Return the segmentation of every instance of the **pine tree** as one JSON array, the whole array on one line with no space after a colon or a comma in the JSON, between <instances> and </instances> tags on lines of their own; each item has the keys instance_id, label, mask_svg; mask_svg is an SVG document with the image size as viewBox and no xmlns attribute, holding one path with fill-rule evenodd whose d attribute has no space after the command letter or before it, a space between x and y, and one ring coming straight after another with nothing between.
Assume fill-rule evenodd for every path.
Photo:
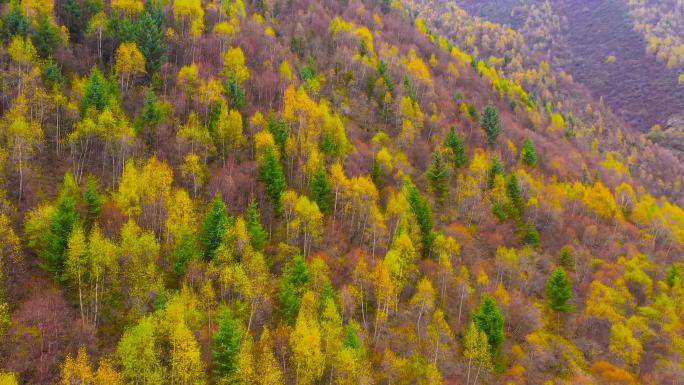
<instances>
[{"instance_id":1,"label":"pine tree","mask_svg":"<svg viewBox=\"0 0 684 385\"><path fill-rule=\"evenodd\" d=\"M274 212L279 213L281 209L281 197L287 186L285 175L283 169L276 152L273 146L268 146L265 150L259 170L259 178L266 186L266 190L271 202Z\"/></svg>"},{"instance_id":2,"label":"pine tree","mask_svg":"<svg viewBox=\"0 0 684 385\"><path fill-rule=\"evenodd\" d=\"M76 210L74 196L63 192L58 200L46 234L45 232L43 241L44 249L41 253L42 260L41 267L50 272L56 273L60 276L63 269L67 254L67 246L69 238L73 229L77 224L79 219Z\"/></svg>"},{"instance_id":3,"label":"pine tree","mask_svg":"<svg viewBox=\"0 0 684 385\"><path fill-rule=\"evenodd\" d=\"M167 56L167 44L165 36L165 19L163 6L160 1L146 1L144 7L143 11L139 17L135 27L134 40L145 58L146 70L149 75L159 71Z\"/></svg>"},{"instance_id":4,"label":"pine tree","mask_svg":"<svg viewBox=\"0 0 684 385\"><path fill-rule=\"evenodd\" d=\"M434 239L434 232L433 234L434 222L430 206L426 199L422 197L416 186L410 181L405 182L405 188L407 192L407 200L410 206L412 212L415 216L419 226L421 235L421 244L422 256L425 258L430 256Z\"/></svg>"},{"instance_id":5,"label":"pine tree","mask_svg":"<svg viewBox=\"0 0 684 385\"><path fill-rule=\"evenodd\" d=\"M153 90L148 90L144 101L143 108L141 115L141 121L143 126L150 127L155 126L161 121L162 115L160 107L155 94Z\"/></svg>"},{"instance_id":6,"label":"pine tree","mask_svg":"<svg viewBox=\"0 0 684 385\"><path fill-rule=\"evenodd\" d=\"M443 158L441 151L435 151L433 154L433 160L427 172L428 184L431 190L435 195L439 202L442 202L448 192L449 188L448 182L449 178L448 170Z\"/></svg>"},{"instance_id":7,"label":"pine tree","mask_svg":"<svg viewBox=\"0 0 684 385\"><path fill-rule=\"evenodd\" d=\"M549 305L554 311L566 313L572 311L573 306L567 302L572 296L572 284L566 272L562 267L558 267L552 273L548 280L546 288L546 294Z\"/></svg>"},{"instance_id":8,"label":"pine tree","mask_svg":"<svg viewBox=\"0 0 684 385\"><path fill-rule=\"evenodd\" d=\"M110 92L109 84L99 69L94 68L85 83L83 97L81 101L81 111L86 112L89 108L94 107L96 110L101 111L105 109L109 104Z\"/></svg>"},{"instance_id":9,"label":"pine tree","mask_svg":"<svg viewBox=\"0 0 684 385\"><path fill-rule=\"evenodd\" d=\"M183 231L179 236L176 242L173 258L173 271L176 277L182 277L185 271L185 269L190 260L196 255L197 251L194 238L191 233L187 231Z\"/></svg>"},{"instance_id":10,"label":"pine tree","mask_svg":"<svg viewBox=\"0 0 684 385\"><path fill-rule=\"evenodd\" d=\"M482 116L482 128L484 129L487 139L487 144L491 146L495 144L497 138L500 133L501 129L501 123L498 111L494 105L490 103L484 109Z\"/></svg>"},{"instance_id":11,"label":"pine tree","mask_svg":"<svg viewBox=\"0 0 684 385\"><path fill-rule=\"evenodd\" d=\"M574 271L575 267L575 260L572 254L572 248L568 245L564 245L560 252L558 264L567 271Z\"/></svg>"},{"instance_id":12,"label":"pine tree","mask_svg":"<svg viewBox=\"0 0 684 385\"><path fill-rule=\"evenodd\" d=\"M293 324L297 317L301 303L302 297L308 286L310 279L310 273L303 256L297 255L288 265L281 279L279 299L280 299L281 313L284 320L289 324Z\"/></svg>"},{"instance_id":13,"label":"pine tree","mask_svg":"<svg viewBox=\"0 0 684 385\"><path fill-rule=\"evenodd\" d=\"M536 167L537 163L537 155L536 150L534 144L529 137L525 137L522 148L521 153L521 158L523 163L527 166L532 168Z\"/></svg>"},{"instance_id":14,"label":"pine tree","mask_svg":"<svg viewBox=\"0 0 684 385\"><path fill-rule=\"evenodd\" d=\"M506 191L509 201L509 208L511 216L517 221L521 219L523 207L522 194L520 188L519 182L517 176L515 172L510 174L510 175L506 183Z\"/></svg>"},{"instance_id":15,"label":"pine tree","mask_svg":"<svg viewBox=\"0 0 684 385\"><path fill-rule=\"evenodd\" d=\"M503 164L496 156L493 156L489 167L488 174L488 188L490 189L494 187L494 182L497 175L503 175L505 171Z\"/></svg>"},{"instance_id":16,"label":"pine tree","mask_svg":"<svg viewBox=\"0 0 684 385\"><path fill-rule=\"evenodd\" d=\"M493 362L498 357L504 340L504 317L501 310L492 296L486 293L478 309L472 316L473 321L479 330L483 331L487 335L487 339L490 346L490 351Z\"/></svg>"},{"instance_id":17,"label":"pine tree","mask_svg":"<svg viewBox=\"0 0 684 385\"><path fill-rule=\"evenodd\" d=\"M213 258L216 250L221 243L223 239L228 220L226 206L220 194L216 194L216 195L210 204L209 208L203 220L201 232L199 237L200 243L203 249L203 253L204 259L208 261Z\"/></svg>"},{"instance_id":18,"label":"pine tree","mask_svg":"<svg viewBox=\"0 0 684 385\"><path fill-rule=\"evenodd\" d=\"M243 331L239 321L235 319L228 307L223 307L220 312L218 328L212 338L213 342L212 352L213 362L213 372L218 376L224 378L232 376L236 369L237 365L237 360L241 345L241 341L243 337Z\"/></svg>"},{"instance_id":19,"label":"pine tree","mask_svg":"<svg viewBox=\"0 0 684 385\"><path fill-rule=\"evenodd\" d=\"M332 201L332 191L328 177L324 165L319 165L314 174L310 183L310 189L312 198L317 204L321 212L328 214L330 212Z\"/></svg>"},{"instance_id":20,"label":"pine tree","mask_svg":"<svg viewBox=\"0 0 684 385\"><path fill-rule=\"evenodd\" d=\"M379 160L376 153L373 157L370 174L372 180L375 185L379 188L382 183L383 172L382 171Z\"/></svg>"},{"instance_id":21,"label":"pine tree","mask_svg":"<svg viewBox=\"0 0 684 385\"><path fill-rule=\"evenodd\" d=\"M261 223L260 218L260 212L256 201L252 195L247 212L247 227L250 234L250 245L256 250L261 251L268 240L268 234Z\"/></svg>"},{"instance_id":22,"label":"pine tree","mask_svg":"<svg viewBox=\"0 0 684 385\"><path fill-rule=\"evenodd\" d=\"M444 144L446 147L450 149L451 153L452 160L456 168L464 166L468 160L466 149L463 138L457 133L455 128L456 127L452 126L449 131L445 139Z\"/></svg>"},{"instance_id":23,"label":"pine tree","mask_svg":"<svg viewBox=\"0 0 684 385\"><path fill-rule=\"evenodd\" d=\"M89 229L97 219L101 211L102 205L102 199L99 194L98 190L97 181L94 177L90 177L92 178L88 178L83 195L83 198L86 204L87 214L86 223Z\"/></svg>"}]
</instances>

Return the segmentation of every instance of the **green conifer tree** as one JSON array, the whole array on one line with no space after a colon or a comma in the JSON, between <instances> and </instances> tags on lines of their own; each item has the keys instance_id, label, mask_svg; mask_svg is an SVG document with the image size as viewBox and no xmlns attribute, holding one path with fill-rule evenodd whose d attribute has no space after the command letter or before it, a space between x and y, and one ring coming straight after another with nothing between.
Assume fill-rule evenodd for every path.
<instances>
[{"instance_id":1,"label":"green conifer tree","mask_svg":"<svg viewBox=\"0 0 684 385\"><path fill-rule=\"evenodd\" d=\"M276 214L280 213L281 207L281 197L287 186L287 184L284 172L275 150L272 146L268 146L265 151L259 170L259 178L266 186L266 191L271 201L273 209Z\"/></svg>"},{"instance_id":2,"label":"green conifer tree","mask_svg":"<svg viewBox=\"0 0 684 385\"><path fill-rule=\"evenodd\" d=\"M532 168L536 167L538 160L536 150L534 144L529 137L525 137L522 148L521 153L521 158L523 163L527 166Z\"/></svg>"},{"instance_id":3,"label":"green conifer tree","mask_svg":"<svg viewBox=\"0 0 684 385\"><path fill-rule=\"evenodd\" d=\"M548 280L546 287L546 294L549 305L554 311L566 313L571 311L574 307L567 302L572 296L572 284L566 272L562 267L557 267L552 273Z\"/></svg>"},{"instance_id":4,"label":"green conifer tree","mask_svg":"<svg viewBox=\"0 0 684 385\"><path fill-rule=\"evenodd\" d=\"M226 227L228 223L227 210L226 206L220 194L217 193L211 203L202 223L201 234L200 232L199 240L203 250L204 259L208 261L213 258L216 250L221 243L225 234Z\"/></svg>"},{"instance_id":5,"label":"green conifer tree","mask_svg":"<svg viewBox=\"0 0 684 385\"><path fill-rule=\"evenodd\" d=\"M487 139L487 144L491 146L495 144L497 138L500 133L501 129L501 123L498 111L494 105L490 103L484 109L482 115L482 128L484 129Z\"/></svg>"},{"instance_id":6,"label":"green conifer tree","mask_svg":"<svg viewBox=\"0 0 684 385\"><path fill-rule=\"evenodd\" d=\"M453 125L445 138L444 145L450 149L452 160L456 168L464 166L468 162L468 158L463 138L457 133L455 128Z\"/></svg>"},{"instance_id":7,"label":"green conifer tree","mask_svg":"<svg viewBox=\"0 0 684 385\"><path fill-rule=\"evenodd\" d=\"M485 294L481 303L477 310L472 316L473 321L478 329L482 331L487 335L487 339L491 350L491 355L493 362L498 357L504 340L504 317L502 312L495 300L490 294Z\"/></svg>"},{"instance_id":8,"label":"green conifer tree","mask_svg":"<svg viewBox=\"0 0 684 385\"><path fill-rule=\"evenodd\" d=\"M223 307L220 312L218 328L213 337L212 358L213 356L213 371L218 377L229 379L235 371L237 366L237 358L239 353L244 332L243 331L239 321L233 315L229 308Z\"/></svg>"},{"instance_id":9,"label":"green conifer tree","mask_svg":"<svg viewBox=\"0 0 684 385\"><path fill-rule=\"evenodd\" d=\"M325 214L329 213L331 208L333 199L332 190L329 179L324 166L323 165L319 165L314 174L310 183L310 189L312 198L317 204L321 212Z\"/></svg>"},{"instance_id":10,"label":"green conifer tree","mask_svg":"<svg viewBox=\"0 0 684 385\"><path fill-rule=\"evenodd\" d=\"M262 251L264 246L268 240L268 234L261 223L260 218L260 212L256 201L252 195L247 212L247 227L250 234L250 244L255 250Z\"/></svg>"},{"instance_id":11,"label":"green conifer tree","mask_svg":"<svg viewBox=\"0 0 684 385\"><path fill-rule=\"evenodd\" d=\"M293 325L297 318L303 294L306 292L310 279L310 273L307 265L304 259L301 255L297 255L287 266L281 280L279 297L281 308L281 314L283 318L288 324Z\"/></svg>"},{"instance_id":12,"label":"green conifer tree","mask_svg":"<svg viewBox=\"0 0 684 385\"><path fill-rule=\"evenodd\" d=\"M405 183L405 188L407 192L407 200L410 206L412 212L415 216L419 226L421 235L421 247L422 255L425 259L430 256L434 239L434 232L433 234L434 222L430 206L426 199L422 196L416 187L410 180Z\"/></svg>"},{"instance_id":13,"label":"green conifer tree","mask_svg":"<svg viewBox=\"0 0 684 385\"><path fill-rule=\"evenodd\" d=\"M442 202L448 192L449 188L448 182L449 178L448 170L443 158L441 151L435 151L433 154L433 160L427 172L428 186L435 195L438 201Z\"/></svg>"}]
</instances>

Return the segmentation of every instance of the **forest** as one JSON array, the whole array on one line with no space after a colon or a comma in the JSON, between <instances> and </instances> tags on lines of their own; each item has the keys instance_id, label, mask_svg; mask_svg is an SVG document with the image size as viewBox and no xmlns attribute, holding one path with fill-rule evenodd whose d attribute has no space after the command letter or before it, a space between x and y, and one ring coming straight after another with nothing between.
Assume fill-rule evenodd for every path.
<instances>
[{"instance_id":1,"label":"forest","mask_svg":"<svg viewBox=\"0 0 684 385\"><path fill-rule=\"evenodd\" d=\"M684 385L684 164L674 142L679 133L659 126L662 114L678 107L676 95L663 95L662 110L623 113L636 93L596 94L616 75L590 61L568 70L566 56L582 52L564 14L549 1L532 1L494 15L492 1L475 13L472 1L411 0L0 0L0 385L37 384L90 385L314 385L333 384L442 385L511 384ZM674 90L681 65L681 1L622 0L634 47ZM635 85L627 78L615 89L634 91ZM651 122L650 131L634 122Z\"/></svg>"}]
</instances>

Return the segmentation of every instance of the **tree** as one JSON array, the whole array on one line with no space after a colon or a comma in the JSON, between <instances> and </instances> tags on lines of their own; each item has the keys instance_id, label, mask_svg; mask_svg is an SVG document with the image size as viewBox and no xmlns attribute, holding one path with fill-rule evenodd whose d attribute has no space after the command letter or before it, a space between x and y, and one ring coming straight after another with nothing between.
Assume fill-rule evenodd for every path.
<instances>
[{"instance_id":1,"label":"tree","mask_svg":"<svg viewBox=\"0 0 684 385\"><path fill-rule=\"evenodd\" d=\"M512 172L509 177L506 183L506 192L508 197L509 203L509 211L511 215L516 221L520 221L522 216L523 206L522 193L520 189L519 181L515 172Z\"/></svg>"},{"instance_id":2,"label":"tree","mask_svg":"<svg viewBox=\"0 0 684 385\"><path fill-rule=\"evenodd\" d=\"M44 14L36 17L33 37L38 55L43 59L51 57L55 47L61 42L60 32L58 28L50 19L47 15Z\"/></svg>"},{"instance_id":3,"label":"tree","mask_svg":"<svg viewBox=\"0 0 684 385\"><path fill-rule=\"evenodd\" d=\"M221 153L225 164L226 152L234 150L246 142L246 139L243 132L243 121L242 116L239 111L232 109L232 110L227 107L226 103L222 102L221 103L220 111L217 124L213 134L216 146L221 149Z\"/></svg>"},{"instance_id":4,"label":"tree","mask_svg":"<svg viewBox=\"0 0 684 385\"><path fill-rule=\"evenodd\" d=\"M80 107L82 114L86 112L92 107L101 112L108 106L111 104L111 98L115 96L111 86L97 67L94 67L86 81Z\"/></svg>"},{"instance_id":5,"label":"tree","mask_svg":"<svg viewBox=\"0 0 684 385\"><path fill-rule=\"evenodd\" d=\"M272 204L273 210L277 215L281 210L281 196L287 187L287 183L283 169L275 149L272 144L266 147L260 162L259 173L259 178L266 186L266 191Z\"/></svg>"},{"instance_id":6,"label":"tree","mask_svg":"<svg viewBox=\"0 0 684 385\"><path fill-rule=\"evenodd\" d=\"M221 243L223 239L228 222L227 209L220 193L217 193L211 203L203 220L199 240L203 250L203 255L205 260L210 260L214 258L216 250Z\"/></svg>"},{"instance_id":7,"label":"tree","mask_svg":"<svg viewBox=\"0 0 684 385\"><path fill-rule=\"evenodd\" d=\"M224 64L223 63L224 73L227 78L233 78L239 85L251 76L249 68L245 64L245 57L241 47L231 47L223 54Z\"/></svg>"},{"instance_id":8,"label":"tree","mask_svg":"<svg viewBox=\"0 0 684 385\"><path fill-rule=\"evenodd\" d=\"M319 325L316 319L316 311L314 293L309 291L304 294L301 307L296 322L295 327L290 336L290 346L292 350L292 363L296 372L296 383L300 385L310 385L316 383L322 376L325 366L325 360L321 345L321 334Z\"/></svg>"},{"instance_id":9,"label":"tree","mask_svg":"<svg viewBox=\"0 0 684 385\"><path fill-rule=\"evenodd\" d=\"M485 294L480 305L476 311L472 316L472 320L477 328L486 334L488 343L490 348L490 356L494 362L499 356L504 338L504 317L499 307L493 297L489 294Z\"/></svg>"},{"instance_id":10,"label":"tree","mask_svg":"<svg viewBox=\"0 0 684 385\"><path fill-rule=\"evenodd\" d=\"M302 297L306 291L310 280L310 273L307 265L304 259L301 255L297 255L290 261L286 267L280 283L280 290L279 297L281 314L286 323L293 324L295 321L300 308Z\"/></svg>"},{"instance_id":11,"label":"tree","mask_svg":"<svg viewBox=\"0 0 684 385\"><path fill-rule=\"evenodd\" d=\"M161 355L158 347L156 343L155 331L156 327L154 320L151 316L145 316L134 326L125 332L122 337L117 346L116 353L122 368L122 373L131 383L142 384L155 384L164 383L164 368L161 363Z\"/></svg>"},{"instance_id":12,"label":"tree","mask_svg":"<svg viewBox=\"0 0 684 385\"><path fill-rule=\"evenodd\" d=\"M319 164L310 182L310 189L312 197L320 209L321 213L330 213L332 202L332 189L324 165Z\"/></svg>"},{"instance_id":13,"label":"tree","mask_svg":"<svg viewBox=\"0 0 684 385\"><path fill-rule=\"evenodd\" d=\"M240 346L243 335L242 327L240 323L233 315L231 311L228 307L223 307L220 312L218 324L218 328L212 338L213 342L212 352L213 372L218 376L224 378L231 377L237 366L237 358L240 350Z\"/></svg>"},{"instance_id":14,"label":"tree","mask_svg":"<svg viewBox=\"0 0 684 385\"><path fill-rule=\"evenodd\" d=\"M610 332L609 345L609 349L627 364L633 366L638 366L643 349L642 343L633 335L633 331L629 326L622 323L622 322L618 322L612 325Z\"/></svg>"},{"instance_id":15,"label":"tree","mask_svg":"<svg viewBox=\"0 0 684 385\"><path fill-rule=\"evenodd\" d=\"M140 73L145 73L145 60L143 55L138 48L135 42L124 42L118 46L116 53L115 71L120 80L122 92L125 96L133 80L134 76Z\"/></svg>"},{"instance_id":16,"label":"tree","mask_svg":"<svg viewBox=\"0 0 684 385\"><path fill-rule=\"evenodd\" d=\"M248 332L243 339L237 358L237 363L235 372L232 381L235 385L252 385L256 383L257 377L261 375L261 373L255 373L255 367L253 349L253 336Z\"/></svg>"},{"instance_id":17,"label":"tree","mask_svg":"<svg viewBox=\"0 0 684 385\"><path fill-rule=\"evenodd\" d=\"M427 178L429 187L436 197L439 202L442 202L449 190L449 184L448 186L449 177L448 170L443 158L442 151L435 151L433 154L433 160L427 171Z\"/></svg>"},{"instance_id":18,"label":"tree","mask_svg":"<svg viewBox=\"0 0 684 385\"><path fill-rule=\"evenodd\" d=\"M78 286L79 300L79 304L81 316L81 321L85 324L84 303L84 296L85 276L90 260L88 246L85 234L81 226L77 225L70 234L68 241L68 250L66 259L63 279L74 282Z\"/></svg>"},{"instance_id":19,"label":"tree","mask_svg":"<svg viewBox=\"0 0 684 385\"><path fill-rule=\"evenodd\" d=\"M256 368L258 375L257 384L262 385L284 385L285 383L283 373L273 351L271 335L268 327L267 326L263 328L257 349L257 359Z\"/></svg>"},{"instance_id":20,"label":"tree","mask_svg":"<svg viewBox=\"0 0 684 385\"><path fill-rule=\"evenodd\" d=\"M501 123L498 111L494 105L490 103L486 105L483 111L482 116L482 127L485 132L487 139L487 144L491 146L495 144L497 138L500 133L501 129Z\"/></svg>"},{"instance_id":21,"label":"tree","mask_svg":"<svg viewBox=\"0 0 684 385\"><path fill-rule=\"evenodd\" d=\"M83 199L86 204L86 224L89 230L93 225L100 214L102 206L102 199L99 194L98 190L97 181L94 177L87 178L85 189L83 195Z\"/></svg>"},{"instance_id":22,"label":"tree","mask_svg":"<svg viewBox=\"0 0 684 385\"><path fill-rule=\"evenodd\" d=\"M59 276L63 270L64 262L66 261L68 246L68 241L72 231L79 221L75 206L75 200L73 196L67 193L62 193L58 199L47 230L42 241L44 247L40 254L43 260L41 267L50 272L54 272Z\"/></svg>"},{"instance_id":23,"label":"tree","mask_svg":"<svg viewBox=\"0 0 684 385\"><path fill-rule=\"evenodd\" d=\"M250 234L250 243L253 248L258 251L261 251L268 240L269 236L261 223L259 207L253 196L252 196L248 207L247 216L247 228Z\"/></svg>"},{"instance_id":24,"label":"tree","mask_svg":"<svg viewBox=\"0 0 684 385\"><path fill-rule=\"evenodd\" d=\"M534 144L529 137L525 137L522 148L521 153L521 157L523 164L531 168L536 167L538 158Z\"/></svg>"},{"instance_id":25,"label":"tree","mask_svg":"<svg viewBox=\"0 0 684 385\"><path fill-rule=\"evenodd\" d=\"M431 209L426 199L422 196L416 187L410 180L404 183L404 187L407 193L407 200L410 206L412 212L415 216L419 226L421 235L421 248L423 257L430 257L432 250L432 245L434 238L433 230L434 226L434 222Z\"/></svg>"},{"instance_id":26,"label":"tree","mask_svg":"<svg viewBox=\"0 0 684 385\"><path fill-rule=\"evenodd\" d=\"M174 327L170 337L171 347L170 361L171 371L171 383L175 384L190 385L202 385L206 383L204 365L202 359L200 347L192 331L189 329L184 320L180 321Z\"/></svg>"},{"instance_id":27,"label":"tree","mask_svg":"<svg viewBox=\"0 0 684 385\"><path fill-rule=\"evenodd\" d=\"M144 5L143 11L137 22L137 27L135 33L135 40L137 45L145 58L146 70L147 74L152 74L160 70L167 56L167 43L165 37L165 22L164 9L161 1L146 1Z\"/></svg>"},{"instance_id":28,"label":"tree","mask_svg":"<svg viewBox=\"0 0 684 385\"><path fill-rule=\"evenodd\" d=\"M563 268L566 271L575 271L575 260L571 246L565 245L561 249L558 261L559 266Z\"/></svg>"},{"instance_id":29,"label":"tree","mask_svg":"<svg viewBox=\"0 0 684 385\"><path fill-rule=\"evenodd\" d=\"M62 366L61 371L61 380L60 385L83 384L95 384L95 378L87 352L85 347L81 346L78 351L76 359L74 360L70 353L68 353ZM5 384L1 380L0 384Z\"/></svg>"},{"instance_id":30,"label":"tree","mask_svg":"<svg viewBox=\"0 0 684 385\"><path fill-rule=\"evenodd\" d=\"M30 155L42 144L44 139L43 132L39 122L30 118L27 100L22 92L16 99L0 124L0 135L6 137L6 144L7 148L12 149L12 157L16 163L13 162L19 173L18 198L21 202L23 190L25 165Z\"/></svg>"},{"instance_id":31,"label":"tree","mask_svg":"<svg viewBox=\"0 0 684 385\"><path fill-rule=\"evenodd\" d=\"M453 163L457 168L465 165L468 160L468 156L466 152L466 149L463 138L456 131L455 127L453 125L449 131L444 141L444 145L450 150Z\"/></svg>"},{"instance_id":32,"label":"tree","mask_svg":"<svg viewBox=\"0 0 684 385\"><path fill-rule=\"evenodd\" d=\"M483 331L478 328L474 322L471 322L464 334L463 349L463 354L468 360L467 380L466 385L470 385L470 369L473 360L479 364L478 370L474 380L473 385L477 384L477 379L482 368L486 370L491 366L491 348L490 348L487 336Z\"/></svg>"},{"instance_id":33,"label":"tree","mask_svg":"<svg viewBox=\"0 0 684 385\"><path fill-rule=\"evenodd\" d=\"M569 312L573 309L573 306L567 302L572 296L572 284L566 272L562 267L557 267L552 273L548 280L546 288L546 294L549 305L553 311L566 313Z\"/></svg>"}]
</instances>

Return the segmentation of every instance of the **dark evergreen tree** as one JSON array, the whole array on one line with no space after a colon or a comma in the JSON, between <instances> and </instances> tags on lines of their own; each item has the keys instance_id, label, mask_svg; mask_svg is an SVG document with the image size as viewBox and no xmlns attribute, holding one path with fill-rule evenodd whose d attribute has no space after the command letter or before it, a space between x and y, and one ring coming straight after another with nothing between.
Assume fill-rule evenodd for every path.
<instances>
[{"instance_id":1,"label":"dark evergreen tree","mask_svg":"<svg viewBox=\"0 0 684 385\"><path fill-rule=\"evenodd\" d=\"M161 109L158 102L155 94L153 90L148 90L143 106L143 109L141 115L142 122L144 126L156 126L161 121L162 115Z\"/></svg>"},{"instance_id":2,"label":"dark evergreen tree","mask_svg":"<svg viewBox=\"0 0 684 385\"><path fill-rule=\"evenodd\" d=\"M491 160L490 166L488 172L488 177L487 184L490 189L494 187L494 181L497 175L503 175L505 171L503 163L494 155Z\"/></svg>"},{"instance_id":3,"label":"dark evergreen tree","mask_svg":"<svg viewBox=\"0 0 684 385\"><path fill-rule=\"evenodd\" d=\"M522 195L520 187L519 181L515 172L510 174L510 175L506 183L506 190L509 202L509 208L510 214L516 221L520 220L522 216L523 204Z\"/></svg>"},{"instance_id":4,"label":"dark evergreen tree","mask_svg":"<svg viewBox=\"0 0 684 385\"><path fill-rule=\"evenodd\" d=\"M59 277L63 276L61 275L67 255L67 244L72 231L78 223L79 219L76 209L76 199L71 193L63 192L58 199L47 231L43 236L43 243L44 247L41 253L42 260L41 267L47 271L55 273Z\"/></svg>"},{"instance_id":5,"label":"dark evergreen tree","mask_svg":"<svg viewBox=\"0 0 684 385\"><path fill-rule=\"evenodd\" d=\"M449 149L451 153L451 157L454 164L456 168L464 166L468 162L468 158L463 138L457 133L455 128L453 125L445 138L444 145Z\"/></svg>"},{"instance_id":6,"label":"dark evergreen tree","mask_svg":"<svg viewBox=\"0 0 684 385\"><path fill-rule=\"evenodd\" d=\"M421 235L421 253L424 258L429 257L431 254L434 237L433 229L434 225L431 209L427 200L423 197L415 186L410 180L405 183L405 188L407 192L407 200L412 211L418 223Z\"/></svg>"},{"instance_id":7,"label":"dark evergreen tree","mask_svg":"<svg viewBox=\"0 0 684 385\"><path fill-rule=\"evenodd\" d=\"M87 214L86 221L87 228L90 229L99 216L101 211L102 205L102 199L98 191L98 187L97 180L93 177L87 178L85 189L83 195L83 200L85 201L86 205Z\"/></svg>"},{"instance_id":8,"label":"dark evergreen tree","mask_svg":"<svg viewBox=\"0 0 684 385\"><path fill-rule=\"evenodd\" d=\"M99 69L93 68L90 75L86 81L84 88L84 93L81 102L81 111L86 112L90 107L94 108L98 111L102 111L109 105L111 96L110 87L107 80L100 71Z\"/></svg>"},{"instance_id":9,"label":"dark evergreen tree","mask_svg":"<svg viewBox=\"0 0 684 385\"><path fill-rule=\"evenodd\" d=\"M265 150L259 169L259 179L265 184L266 190L272 205L273 209L276 214L280 213L281 207L281 197L287 186L287 184L284 172L275 150L272 146L268 146Z\"/></svg>"},{"instance_id":10,"label":"dark evergreen tree","mask_svg":"<svg viewBox=\"0 0 684 385\"><path fill-rule=\"evenodd\" d=\"M493 297L489 294L485 294L481 303L477 310L472 316L473 321L479 330L481 330L487 335L487 339L490 347L490 351L493 362L498 358L504 339L504 317L502 312Z\"/></svg>"},{"instance_id":11,"label":"dark evergreen tree","mask_svg":"<svg viewBox=\"0 0 684 385\"><path fill-rule=\"evenodd\" d=\"M9 6L2 16L2 22L0 23L0 27L2 27L2 37L8 40L15 35L27 36L31 24L29 18L22 12L21 3L19 0L12 0Z\"/></svg>"},{"instance_id":12,"label":"dark evergreen tree","mask_svg":"<svg viewBox=\"0 0 684 385\"><path fill-rule=\"evenodd\" d=\"M534 144L528 136L524 140L521 155L522 162L527 166L532 168L536 167L537 163L537 155L536 150Z\"/></svg>"},{"instance_id":13,"label":"dark evergreen tree","mask_svg":"<svg viewBox=\"0 0 684 385\"><path fill-rule=\"evenodd\" d=\"M213 361L213 371L216 376L222 378L230 378L235 371L237 367L238 356L244 332L240 322L233 315L229 308L225 306L221 308L218 324L218 328L213 337L212 355Z\"/></svg>"},{"instance_id":14,"label":"dark evergreen tree","mask_svg":"<svg viewBox=\"0 0 684 385\"><path fill-rule=\"evenodd\" d=\"M377 154L374 154L372 162L370 174L371 178L374 183L378 188L381 186L383 177L383 172L378 159Z\"/></svg>"},{"instance_id":15,"label":"dark evergreen tree","mask_svg":"<svg viewBox=\"0 0 684 385\"><path fill-rule=\"evenodd\" d=\"M277 119L272 112L268 115L267 124L267 128L274 138L275 143L276 143L281 151L284 151L284 147L288 136L289 135L287 122L282 119Z\"/></svg>"},{"instance_id":16,"label":"dark evergreen tree","mask_svg":"<svg viewBox=\"0 0 684 385\"><path fill-rule=\"evenodd\" d=\"M331 208L333 199L332 190L329 179L324 166L323 165L319 165L312 178L310 184L310 189L312 198L317 204L321 212L325 214L329 213Z\"/></svg>"},{"instance_id":17,"label":"dark evergreen tree","mask_svg":"<svg viewBox=\"0 0 684 385\"><path fill-rule=\"evenodd\" d=\"M488 145L492 145L496 143L496 140L501 130L501 123L498 111L494 105L490 103L484 109L482 115L482 128L484 129L487 139Z\"/></svg>"},{"instance_id":18,"label":"dark evergreen tree","mask_svg":"<svg viewBox=\"0 0 684 385\"><path fill-rule=\"evenodd\" d=\"M59 66L52 58L49 58L43 63L41 75L43 80L48 87L53 87L55 86L60 87L64 83L64 79L62 75L61 70Z\"/></svg>"},{"instance_id":19,"label":"dark evergreen tree","mask_svg":"<svg viewBox=\"0 0 684 385\"><path fill-rule=\"evenodd\" d=\"M221 243L225 234L226 227L228 223L227 210L226 206L220 194L217 194L212 201L206 214L203 220L199 240L202 247L204 260L211 260L215 255L215 251Z\"/></svg>"},{"instance_id":20,"label":"dark evergreen tree","mask_svg":"<svg viewBox=\"0 0 684 385\"><path fill-rule=\"evenodd\" d=\"M260 212L256 201L252 195L247 212L247 227L250 234L250 244L255 250L262 251L264 246L268 240L268 234L261 223L260 218Z\"/></svg>"},{"instance_id":21,"label":"dark evergreen tree","mask_svg":"<svg viewBox=\"0 0 684 385\"><path fill-rule=\"evenodd\" d=\"M192 258L196 256L197 250L194 237L190 232L184 232L178 237L173 255L173 273L178 278L182 277L185 271L187 265Z\"/></svg>"},{"instance_id":22,"label":"dark evergreen tree","mask_svg":"<svg viewBox=\"0 0 684 385\"><path fill-rule=\"evenodd\" d=\"M61 40L58 28L52 23L47 15L40 15L37 19L32 39L39 56L44 59L51 57L55 47L59 44Z\"/></svg>"},{"instance_id":23,"label":"dark evergreen tree","mask_svg":"<svg viewBox=\"0 0 684 385\"><path fill-rule=\"evenodd\" d=\"M160 1L153 0L145 2L144 8L138 20L133 32L135 42L145 58L146 68L148 74L152 74L159 71L167 56L167 44L165 36L165 19L163 6Z\"/></svg>"},{"instance_id":24,"label":"dark evergreen tree","mask_svg":"<svg viewBox=\"0 0 684 385\"><path fill-rule=\"evenodd\" d=\"M335 155L337 152L337 144L330 130L326 129L323 133L320 140L319 147L326 155L331 156Z\"/></svg>"},{"instance_id":25,"label":"dark evergreen tree","mask_svg":"<svg viewBox=\"0 0 684 385\"><path fill-rule=\"evenodd\" d=\"M441 151L435 151L433 154L433 160L427 171L427 178L429 187L439 202L443 201L449 189L449 176L448 169L442 155Z\"/></svg>"},{"instance_id":26,"label":"dark evergreen tree","mask_svg":"<svg viewBox=\"0 0 684 385\"><path fill-rule=\"evenodd\" d=\"M281 314L284 321L291 325L294 324L298 314L302 298L308 287L310 279L310 273L307 265L304 259L301 255L297 255L293 259L286 267L283 275L281 279L279 297Z\"/></svg>"},{"instance_id":27,"label":"dark evergreen tree","mask_svg":"<svg viewBox=\"0 0 684 385\"><path fill-rule=\"evenodd\" d=\"M562 312L566 313L571 311L574 307L567 302L572 296L572 284L566 272L562 267L557 267L552 273L548 280L545 291L550 308L557 312Z\"/></svg>"}]
</instances>

